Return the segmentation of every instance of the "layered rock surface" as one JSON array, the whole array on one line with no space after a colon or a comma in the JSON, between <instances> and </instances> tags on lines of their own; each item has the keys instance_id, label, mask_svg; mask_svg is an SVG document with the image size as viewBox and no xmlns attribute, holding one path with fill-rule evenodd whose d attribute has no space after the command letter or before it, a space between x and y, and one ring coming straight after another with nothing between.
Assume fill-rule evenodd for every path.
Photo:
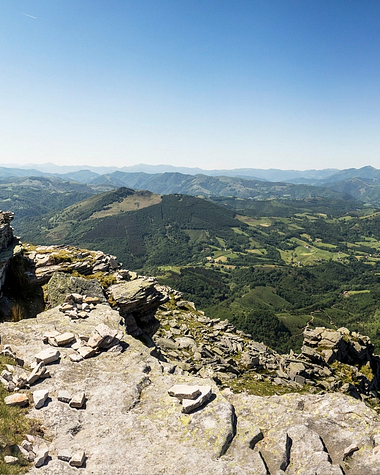
<instances>
[{"instance_id":1,"label":"layered rock surface","mask_svg":"<svg viewBox=\"0 0 380 475\"><path fill-rule=\"evenodd\" d=\"M115 266L122 278L101 295L92 296L92 307L83 318L73 318L64 310L65 301L76 305L88 298L89 288L75 276L53 277L63 283L55 307L22 322L0 324L1 348L19 363L10 376L4 373L2 383L9 386L10 394L23 380L23 387L16 394L36 393L43 396L37 407L31 406L29 415L43 423L49 456L40 467L32 467L29 473L55 475L79 473L97 475L112 475L188 474L284 474L294 475L377 474L380 458L380 420L377 412L367 406L363 399L377 405L377 362L368 340L345 329L331 331L324 329L306 330L303 354L279 355L264 345L251 340L250 336L236 330L228 321L212 320L198 311L177 292L157 284L155 280L125 273ZM288 394L261 397L241 390L245 387L251 391L256 386L284 389ZM191 408L189 413L183 412L183 398L190 402L207 393L200 406ZM325 339L331 342L330 348L335 356L332 362L327 359ZM77 358L80 348L89 348L93 352L86 357ZM48 349L56 356L43 361L39 356ZM128 332L147 337L147 345ZM181 385L176 398L167 391ZM350 371L350 384L344 381ZM192 392L187 386L199 388Z\"/></svg>"}]
</instances>

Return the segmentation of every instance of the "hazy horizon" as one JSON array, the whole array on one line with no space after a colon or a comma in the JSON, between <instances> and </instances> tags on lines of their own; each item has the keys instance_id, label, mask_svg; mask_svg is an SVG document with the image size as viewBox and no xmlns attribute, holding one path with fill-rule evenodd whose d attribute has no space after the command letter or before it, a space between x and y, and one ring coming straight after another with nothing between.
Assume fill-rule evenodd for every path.
<instances>
[{"instance_id":1,"label":"hazy horizon","mask_svg":"<svg viewBox=\"0 0 380 475\"><path fill-rule=\"evenodd\" d=\"M295 170L360 168L365 165L378 166L380 154L380 64L380 3L375 1L279 0L180 0L111 0L107 2L77 2L73 0L35 1L2 2L0 47L2 52L2 74L0 78L1 131L0 164L55 163L70 166L114 166L119 168L141 164L200 168L205 170L247 168Z\"/></svg>"}]
</instances>

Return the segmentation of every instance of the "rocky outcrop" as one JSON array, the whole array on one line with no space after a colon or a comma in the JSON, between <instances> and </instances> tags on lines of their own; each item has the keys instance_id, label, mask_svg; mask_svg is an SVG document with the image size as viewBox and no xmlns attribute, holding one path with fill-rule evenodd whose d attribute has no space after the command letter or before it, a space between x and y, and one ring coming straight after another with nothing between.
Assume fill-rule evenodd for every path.
<instances>
[{"instance_id":1,"label":"rocky outcrop","mask_svg":"<svg viewBox=\"0 0 380 475\"><path fill-rule=\"evenodd\" d=\"M1 289L3 287L6 277L7 270L9 266L10 262L13 257L21 252L21 247L19 246L19 242L18 238L15 238L13 234L13 229L11 223L14 218L14 213L7 211L6 212L0 211L0 297L2 296Z\"/></svg>"},{"instance_id":2,"label":"rocky outcrop","mask_svg":"<svg viewBox=\"0 0 380 475\"><path fill-rule=\"evenodd\" d=\"M96 328L100 337L104 325L118 333L122 344L118 351L103 349L91 358L75 363L69 357L76 351L72 342L59 348L59 360L47 362L51 378L42 378L38 383L38 390L30 389L36 397L36 407L30 406L30 416L39 419L46 428L44 462L30 469L30 474L73 475L81 462L81 473L112 474L188 473L227 474L274 474L283 472L287 474L378 474L377 446L380 441L380 421L378 415L362 402L340 393L314 395L293 393L281 396L262 397L220 388L213 379L203 378L152 356L152 350L126 332L119 313L106 304L98 304L85 319L73 320L63 314L58 307L45 311L35 319L0 324L2 343L11 345L13 353L26 363L22 369L27 373L38 355L52 347L45 335L53 330L60 335L70 333L76 335L76 341L92 337ZM183 400L194 401L203 393L209 395L201 405L182 413ZM359 450L347 450L354 444ZM71 402L79 400L77 407Z\"/></svg>"},{"instance_id":3,"label":"rocky outcrop","mask_svg":"<svg viewBox=\"0 0 380 475\"><path fill-rule=\"evenodd\" d=\"M42 246L34 247L27 244L24 248L24 255L28 265L28 276L31 283L44 284L48 282L54 273L59 272L77 273L85 276L100 273L109 274L114 274L116 279L130 278L131 274L127 271L122 271L114 256L105 254L101 251L89 251L80 249L70 246Z\"/></svg>"},{"instance_id":4,"label":"rocky outcrop","mask_svg":"<svg viewBox=\"0 0 380 475\"><path fill-rule=\"evenodd\" d=\"M168 300L168 296L162 287L158 287L156 279L152 278L140 277L138 279L113 285L109 287L108 292L110 298L116 305L124 319L128 333L134 336L138 336L145 333L151 336L155 333L159 324L155 316L157 308Z\"/></svg>"},{"instance_id":5,"label":"rocky outcrop","mask_svg":"<svg viewBox=\"0 0 380 475\"><path fill-rule=\"evenodd\" d=\"M90 297L94 298L101 302L106 302L106 298L102 287L97 279L86 279L82 277L75 277L69 274L60 272L55 272L47 284L45 290L46 301L50 307L55 307L63 304L67 296L71 294L78 294L85 298ZM73 300L72 304L77 304L83 304L83 297L81 301L75 302L75 296L70 300ZM72 310L75 307L72 305Z\"/></svg>"},{"instance_id":6,"label":"rocky outcrop","mask_svg":"<svg viewBox=\"0 0 380 475\"><path fill-rule=\"evenodd\" d=\"M301 354L280 355L237 329L227 320L211 319L199 311L178 292L158 284L154 278L141 277L123 269L108 256L94 259L101 254L70 248L64 248L90 265L92 271L85 277L71 276L67 267L76 263L74 259L60 262L60 273L51 273L46 288L46 296L52 308L19 323L0 323L1 351L16 362L1 373L0 382L9 391L10 403L28 405L30 417L40 420L45 429L45 438L24 454L35 461L29 473L57 475L85 474L135 475L205 473L212 475L249 474L327 475L344 474L377 474L380 457L380 417L368 404L378 408L378 362L369 339L345 329L334 331L323 328L307 329ZM40 253L45 255L45 271L40 273L41 283L58 261L48 255L61 252L62 248L45 248L29 258L37 263ZM96 272L102 272L101 279L94 281Z\"/></svg>"}]
</instances>

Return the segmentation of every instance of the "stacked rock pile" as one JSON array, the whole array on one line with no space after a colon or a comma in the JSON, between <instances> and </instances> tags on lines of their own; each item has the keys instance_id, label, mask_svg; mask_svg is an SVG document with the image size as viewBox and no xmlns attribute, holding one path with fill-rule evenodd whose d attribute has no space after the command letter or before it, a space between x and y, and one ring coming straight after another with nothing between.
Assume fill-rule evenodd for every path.
<instances>
[{"instance_id":1,"label":"stacked rock pile","mask_svg":"<svg viewBox=\"0 0 380 475\"><path fill-rule=\"evenodd\" d=\"M87 318L89 314L95 307L100 302L100 298L89 296L83 295L76 293L72 293L67 295L63 304L59 306L59 310L72 319Z\"/></svg>"}]
</instances>

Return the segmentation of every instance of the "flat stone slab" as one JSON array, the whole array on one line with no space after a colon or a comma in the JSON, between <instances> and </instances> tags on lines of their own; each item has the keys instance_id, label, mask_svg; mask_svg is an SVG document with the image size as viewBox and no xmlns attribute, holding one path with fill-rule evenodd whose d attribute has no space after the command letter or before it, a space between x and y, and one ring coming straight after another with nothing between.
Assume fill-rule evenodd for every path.
<instances>
[{"instance_id":1,"label":"flat stone slab","mask_svg":"<svg viewBox=\"0 0 380 475\"><path fill-rule=\"evenodd\" d=\"M47 370L44 362L40 361L29 376L27 380L28 384L31 385L35 383L36 381L44 376Z\"/></svg>"},{"instance_id":2,"label":"flat stone slab","mask_svg":"<svg viewBox=\"0 0 380 475\"><path fill-rule=\"evenodd\" d=\"M184 399L188 399L193 400L200 396L201 392L198 386L184 385L173 385L168 391L169 395L177 398L181 400Z\"/></svg>"},{"instance_id":3,"label":"flat stone slab","mask_svg":"<svg viewBox=\"0 0 380 475\"><path fill-rule=\"evenodd\" d=\"M37 409L42 408L45 403L49 395L49 393L47 390L43 389L42 389L34 392L33 393L33 399L36 410Z\"/></svg>"},{"instance_id":4,"label":"flat stone slab","mask_svg":"<svg viewBox=\"0 0 380 475\"><path fill-rule=\"evenodd\" d=\"M206 402L210 400L212 393L212 391L211 386L198 386L198 388L201 393L197 398L193 400L189 399L183 399L182 402L183 407L182 410L183 413L189 413L199 407L206 403Z\"/></svg>"},{"instance_id":5,"label":"flat stone slab","mask_svg":"<svg viewBox=\"0 0 380 475\"><path fill-rule=\"evenodd\" d=\"M80 467L83 465L85 458L85 452L83 451L79 451L75 453L74 453L69 463L71 464L69 465L76 467Z\"/></svg>"},{"instance_id":6,"label":"flat stone slab","mask_svg":"<svg viewBox=\"0 0 380 475\"><path fill-rule=\"evenodd\" d=\"M48 343L48 341L50 338L54 338L60 334L58 331L54 330L50 331L46 331L43 335L43 341L44 343Z\"/></svg>"},{"instance_id":7,"label":"flat stone slab","mask_svg":"<svg viewBox=\"0 0 380 475\"><path fill-rule=\"evenodd\" d=\"M22 393L17 393L6 397L4 400L5 404L11 406L24 406L28 405L29 401L28 397L26 394Z\"/></svg>"},{"instance_id":8,"label":"flat stone slab","mask_svg":"<svg viewBox=\"0 0 380 475\"><path fill-rule=\"evenodd\" d=\"M69 357L72 362L79 362L83 360L84 358L80 354L76 353L72 354L70 354Z\"/></svg>"},{"instance_id":9,"label":"flat stone slab","mask_svg":"<svg viewBox=\"0 0 380 475\"><path fill-rule=\"evenodd\" d=\"M44 364L48 364L53 362L59 360L60 356L60 352L59 351L54 349L55 348L46 348L38 353L35 357L35 358L38 363L42 361Z\"/></svg>"},{"instance_id":10,"label":"flat stone slab","mask_svg":"<svg viewBox=\"0 0 380 475\"><path fill-rule=\"evenodd\" d=\"M89 358L95 355L96 351L95 349L88 346L82 346L77 350L80 356L85 359L88 358Z\"/></svg>"},{"instance_id":11,"label":"flat stone slab","mask_svg":"<svg viewBox=\"0 0 380 475\"><path fill-rule=\"evenodd\" d=\"M73 333L69 332L65 332L65 333L59 335L55 337L55 341L57 342L58 346L64 346L69 344L75 340L75 336Z\"/></svg>"}]
</instances>

